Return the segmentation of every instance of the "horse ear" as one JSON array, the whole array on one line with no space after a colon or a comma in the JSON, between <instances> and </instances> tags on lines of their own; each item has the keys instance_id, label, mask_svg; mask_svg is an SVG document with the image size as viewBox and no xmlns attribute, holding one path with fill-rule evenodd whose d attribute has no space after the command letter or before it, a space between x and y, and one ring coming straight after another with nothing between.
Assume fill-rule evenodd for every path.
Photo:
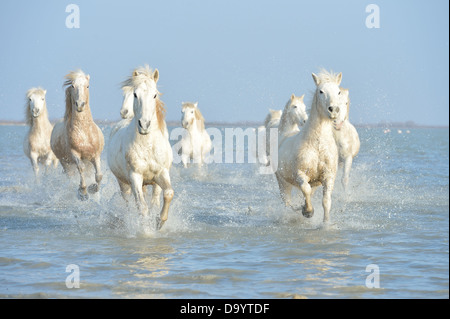
<instances>
[{"instance_id":1,"label":"horse ear","mask_svg":"<svg viewBox=\"0 0 450 319\"><path fill-rule=\"evenodd\" d=\"M139 74L138 70L134 70L132 76L135 77L139 75Z\"/></svg>"},{"instance_id":2,"label":"horse ear","mask_svg":"<svg viewBox=\"0 0 450 319\"><path fill-rule=\"evenodd\" d=\"M317 87L320 83L320 81L318 76L314 73L312 73L312 76L314 81Z\"/></svg>"},{"instance_id":3,"label":"horse ear","mask_svg":"<svg viewBox=\"0 0 450 319\"><path fill-rule=\"evenodd\" d=\"M300 100L302 100L303 102L305 94L303 94L300 98Z\"/></svg>"},{"instance_id":4,"label":"horse ear","mask_svg":"<svg viewBox=\"0 0 450 319\"><path fill-rule=\"evenodd\" d=\"M43 90L44 96L45 96L47 92L47 90L45 89Z\"/></svg>"},{"instance_id":5,"label":"horse ear","mask_svg":"<svg viewBox=\"0 0 450 319\"><path fill-rule=\"evenodd\" d=\"M340 84L342 80L342 72L340 72L337 77L337 81L338 81L337 85L341 85Z\"/></svg>"},{"instance_id":6,"label":"horse ear","mask_svg":"<svg viewBox=\"0 0 450 319\"><path fill-rule=\"evenodd\" d=\"M155 69L152 75L154 81L157 82L159 78L159 73L158 69Z\"/></svg>"},{"instance_id":7,"label":"horse ear","mask_svg":"<svg viewBox=\"0 0 450 319\"><path fill-rule=\"evenodd\" d=\"M293 100L295 98L295 94L293 93L291 96L291 100Z\"/></svg>"},{"instance_id":8,"label":"horse ear","mask_svg":"<svg viewBox=\"0 0 450 319\"><path fill-rule=\"evenodd\" d=\"M86 75L86 78L89 82L90 78L90 75L88 75L90 74Z\"/></svg>"},{"instance_id":9,"label":"horse ear","mask_svg":"<svg viewBox=\"0 0 450 319\"><path fill-rule=\"evenodd\" d=\"M198 102L195 102L194 105L195 108L199 107L198 106Z\"/></svg>"}]
</instances>

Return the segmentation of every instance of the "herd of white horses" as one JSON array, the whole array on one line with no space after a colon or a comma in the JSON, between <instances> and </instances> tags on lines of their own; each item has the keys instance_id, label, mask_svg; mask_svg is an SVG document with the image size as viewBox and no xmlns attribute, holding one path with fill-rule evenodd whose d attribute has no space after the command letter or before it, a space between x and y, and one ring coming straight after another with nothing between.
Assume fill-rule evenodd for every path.
<instances>
[{"instance_id":1,"label":"herd of white horses","mask_svg":"<svg viewBox=\"0 0 450 319\"><path fill-rule=\"evenodd\" d=\"M282 199L286 206L291 207L291 192L293 187L299 188L305 199L302 215L309 218L314 214L311 197L317 187L323 185L323 196L324 224L329 221L332 194L339 162L343 163L344 170L342 184L347 189L353 158L359 153L360 143L357 131L349 120L349 90L341 87L342 73L337 74L323 70L318 75L312 74L316 88L308 115L303 95L299 97L292 94L283 110L270 110L264 123L265 129L278 128L278 166L275 173ZM173 158L165 116L165 108L157 88L159 72L144 66L135 69L130 77L122 83L123 101L120 113L122 120L112 128L107 149L107 162L118 183L123 198L128 202L133 195L138 209L143 216L148 216L149 207L145 199L147 185L152 185L151 206L160 207L161 192L163 196L163 205L156 222L159 230L168 218L169 207L174 195L169 176ZM49 121L46 105L46 89L32 88L26 92L26 122L30 128L24 140L24 152L30 159L35 175L39 177L39 164L57 167L58 161L67 175L72 176L78 171L80 179L78 194L79 200L87 200L90 195L99 191L102 179L101 156L104 146L104 135L92 118L89 101L89 86L90 76L79 70L65 75L65 117L53 126ZM212 148L211 138L205 129L205 121L196 103L182 103L182 125L185 130L179 153L185 168L191 160L201 165ZM95 182L86 186L87 165L92 165L95 172ZM270 165L271 154L267 152L266 165Z\"/></svg>"}]
</instances>

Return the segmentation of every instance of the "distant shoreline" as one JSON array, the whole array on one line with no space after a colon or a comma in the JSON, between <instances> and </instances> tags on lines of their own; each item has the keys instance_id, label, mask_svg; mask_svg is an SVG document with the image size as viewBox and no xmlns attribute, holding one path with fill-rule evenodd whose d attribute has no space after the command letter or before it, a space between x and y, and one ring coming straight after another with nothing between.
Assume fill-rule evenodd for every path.
<instances>
[{"instance_id":1,"label":"distant shoreline","mask_svg":"<svg viewBox=\"0 0 450 319\"><path fill-rule=\"evenodd\" d=\"M386 123L364 124L354 124L355 127L360 128L407 128L411 129L416 128L449 128L449 125L427 125L417 124L413 122L394 122L390 123ZM264 124L262 122L246 121L240 122L207 122L204 124L208 127L212 127L217 126L222 127L231 126L258 127ZM0 126L24 126L27 124L23 121L5 120L0 120ZM115 121L95 120L96 124L107 125L111 125L116 123L120 120ZM181 126L179 121L167 121L167 126ZM51 120L52 123L58 122L55 120Z\"/></svg>"}]
</instances>

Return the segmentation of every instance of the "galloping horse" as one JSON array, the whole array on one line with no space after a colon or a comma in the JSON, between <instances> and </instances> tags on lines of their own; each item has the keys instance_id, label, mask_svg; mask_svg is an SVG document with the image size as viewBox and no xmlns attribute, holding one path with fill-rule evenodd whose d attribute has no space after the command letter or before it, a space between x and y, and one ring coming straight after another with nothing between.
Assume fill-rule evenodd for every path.
<instances>
[{"instance_id":1,"label":"galloping horse","mask_svg":"<svg viewBox=\"0 0 450 319\"><path fill-rule=\"evenodd\" d=\"M342 73L336 74L324 71L318 74L312 74L316 87L309 118L304 129L294 136L286 138L279 148L279 160L276 175L281 195L286 205L290 205L291 191L293 185L301 190L305 198L305 205L302 210L302 214L306 217L313 217L314 209L311 202L312 187L323 186L323 198L322 203L324 211L323 221L328 223L331 206L331 196L334 186L338 161L338 152L333 133L333 120L337 119L340 111L340 97L341 91L339 87L342 77Z\"/></svg>"},{"instance_id":2,"label":"galloping horse","mask_svg":"<svg viewBox=\"0 0 450 319\"><path fill-rule=\"evenodd\" d=\"M35 174L36 179L38 179L39 171L39 164L41 163L45 164L46 168L52 165L56 168L58 160L51 149L50 144L50 139L53 126L48 119L48 115L45 96L46 96L46 90L39 88L30 88L26 94L26 101L25 110L26 124L30 126L30 128L24 139L24 152L30 160Z\"/></svg>"},{"instance_id":3,"label":"galloping horse","mask_svg":"<svg viewBox=\"0 0 450 319\"><path fill-rule=\"evenodd\" d=\"M70 73L65 76L65 101L66 107L63 121L57 123L54 127L51 136L51 147L56 156L60 161L65 172L70 175L72 174L72 168L75 164L80 176L80 183L78 191L78 196L80 200L86 200L89 198L85 181L85 164L92 163L95 169L95 183L91 184L88 189L91 194L99 191L99 186L102 179L101 164L100 156L104 146L104 137L102 132L93 120L89 103L89 84L90 76L85 74L83 71L79 70Z\"/></svg>"},{"instance_id":4,"label":"galloping horse","mask_svg":"<svg viewBox=\"0 0 450 319\"><path fill-rule=\"evenodd\" d=\"M134 118L120 126L111 134L107 155L108 163L111 170L118 182L123 198L128 201L128 195L132 192L135 198L140 213L144 216L148 216L148 206L145 199L143 187L147 185L153 185L152 204L159 205L159 197L162 189L164 202L160 215L157 219L157 228L161 228L168 217L169 206L174 194L170 180L169 172L173 159L172 149L169 141L167 127L164 119L165 111L163 104L160 100L156 84L159 78L158 70L153 71L146 66L134 70L132 76L124 82L124 86L129 86L133 88L133 106Z\"/></svg>"}]
</instances>

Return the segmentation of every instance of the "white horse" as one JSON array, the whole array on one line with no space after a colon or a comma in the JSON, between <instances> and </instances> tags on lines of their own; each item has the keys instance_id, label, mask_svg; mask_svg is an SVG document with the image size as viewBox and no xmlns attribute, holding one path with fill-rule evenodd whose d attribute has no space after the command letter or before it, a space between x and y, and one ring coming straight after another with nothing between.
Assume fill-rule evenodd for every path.
<instances>
[{"instance_id":1,"label":"white horse","mask_svg":"<svg viewBox=\"0 0 450 319\"><path fill-rule=\"evenodd\" d=\"M322 203L324 211L324 223L328 222L331 205L331 197L334 186L338 161L338 152L333 133L333 121L338 117L340 109L340 97L341 91L339 87L342 77L342 73L337 74L323 71L318 75L312 74L316 87L309 118L304 128L300 133L286 139L280 144L278 159L278 168L276 175L281 195L286 205L290 205L292 187L295 186L301 190L305 198L305 205L302 210L302 214L309 218L313 216L314 210L311 201L312 187L323 186L323 198Z\"/></svg>"},{"instance_id":2,"label":"white horse","mask_svg":"<svg viewBox=\"0 0 450 319\"><path fill-rule=\"evenodd\" d=\"M191 159L200 166L204 163L206 156L210 153L212 146L211 139L205 128L204 119L198 107L198 102L194 103L185 102L187 103L182 103L182 117L181 122L182 126L186 131L181 141L181 147L179 151L183 165L186 167Z\"/></svg>"},{"instance_id":3,"label":"white horse","mask_svg":"<svg viewBox=\"0 0 450 319\"><path fill-rule=\"evenodd\" d=\"M130 119L134 117L133 107L134 97L133 92L134 94L133 87L129 86L123 86L122 88L123 96L123 100L122 107L120 111L120 116L121 114L122 119Z\"/></svg>"},{"instance_id":4,"label":"white horse","mask_svg":"<svg viewBox=\"0 0 450 319\"><path fill-rule=\"evenodd\" d=\"M123 85L132 87L134 100L133 105L134 118L128 124L118 128L110 138L107 155L108 164L118 182L123 197L126 201L128 196L132 191L140 213L144 216L148 216L148 206L145 199L143 187L147 185L153 185L152 204L159 206L159 198L162 188L164 203L157 221L157 226L159 230L168 218L169 205L174 195L170 180L169 172L173 159L172 149L169 141L167 127L164 119L165 111L163 104L160 100L156 84L159 78L158 70L153 71L146 65L135 70L130 78L125 81Z\"/></svg>"},{"instance_id":5,"label":"white horse","mask_svg":"<svg viewBox=\"0 0 450 319\"><path fill-rule=\"evenodd\" d=\"M26 101L25 110L26 124L30 127L25 137L23 146L24 152L31 162L36 179L38 178L39 170L39 164L44 164L46 169L52 165L56 168L59 162L52 150L50 146L50 139L53 126L48 119L48 115L45 96L46 96L46 90L39 88L30 88L26 94Z\"/></svg>"},{"instance_id":6,"label":"white horse","mask_svg":"<svg viewBox=\"0 0 450 319\"><path fill-rule=\"evenodd\" d=\"M269 112L266 117L264 121L264 125L258 128L258 132L265 132L265 139L266 137L265 146L265 154L259 155L259 151L257 156L260 156L260 163L264 164L265 165L269 165L270 163L270 129L273 128L278 128L283 111L281 110L275 110L269 109Z\"/></svg>"},{"instance_id":7,"label":"white horse","mask_svg":"<svg viewBox=\"0 0 450 319\"><path fill-rule=\"evenodd\" d=\"M308 119L308 116L306 112L306 107L304 103L304 95L298 97L292 94L289 100L286 104L283 110L278 127L279 139L278 137L279 146L285 139L285 138L293 135L299 132L301 127L305 124Z\"/></svg>"},{"instance_id":8,"label":"white horse","mask_svg":"<svg viewBox=\"0 0 450 319\"><path fill-rule=\"evenodd\" d=\"M90 197L87 192L94 193L99 191L99 186L103 176L101 170L101 155L104 145L104 137L102 131L95 123L92 117L89 102L89 86L90 76L85 74L83 71L79 70L70 73L65 76L66 80L64 84L66 86L65 93L65 101L66 105L64 119L56 124L53 129L51 136L51 147L56 156L60 161L63 167L65 173L71 175L73 166L76 166L80 176L80 185L78 191L78 196L80 200L86 200ZM87 190L85 179L85 168L90 162L95 168L95 183L91 184Z\"/></svg>"},{"instance_id":9,"label":"white horse","mask_svg":"<svg viewBox=\"0 0 450 319\"><path fill-rule=\"evenodd\" d=\"M334 121L334 129L333 131L338 149L339 157L339 161L343 163L344 169L344 173L341 181L345 191L347 189L353 159L359 153L360 145L360 141L358 133L355 127L350 123L349 118L350 103L349 94L349 90L341 88L342 104L341 111L337 120Z\"/></svg>"}]
</instances>

